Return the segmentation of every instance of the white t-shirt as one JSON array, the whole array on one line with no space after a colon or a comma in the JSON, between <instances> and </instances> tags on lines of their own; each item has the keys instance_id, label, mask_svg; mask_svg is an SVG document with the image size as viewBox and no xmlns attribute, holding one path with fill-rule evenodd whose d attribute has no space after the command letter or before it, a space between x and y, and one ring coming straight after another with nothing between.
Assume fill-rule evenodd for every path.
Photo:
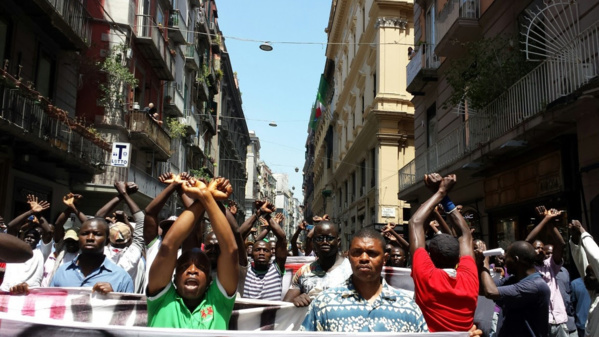
<instances>
[{"instance_id":1,"label":"white t-shirt","mask_svg":"<svg viewBox=\"0 0 599 337\"><path fill-rule=\"evenodd\" d=\"M11 287L21 283L26 282L29 287L39 287L41 284L44 268L44 258L42 252L38 248L34 249L32 258L22 263L6 263L5 276L2 284L0 288L1 291L9 291Z\"/></svg>"}]
</instances>

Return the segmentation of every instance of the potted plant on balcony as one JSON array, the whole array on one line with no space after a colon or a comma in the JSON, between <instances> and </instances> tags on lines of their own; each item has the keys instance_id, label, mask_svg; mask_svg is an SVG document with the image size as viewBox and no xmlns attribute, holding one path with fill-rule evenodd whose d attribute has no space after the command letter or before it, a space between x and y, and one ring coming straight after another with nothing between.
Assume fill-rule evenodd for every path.
<instances>
[{"instance_id":1,"label":"potted plant on balcony","mask_svg":"<svg viewBox=\"0 0 599 337\"><path fill-rule=\"evenodd\" d=\"M169 132L170 136L173 138L180 138L186 134L186 126L182 123L176 118L167 118L167 125Z\"/></svg>"},{"instance_id":2,"label":"potted plant on balcony","mask_svg":"<svg viewBox=\"0 0 599 337\"><path fill-rule=\"evenodd\" d=\"M108 112L112 113L114 109L122 108L122 103L126 100L129 89L137 87L138 81L130 71L125 56L128 48L123 44L119 44L111 49L103 61L95 63L99 71L105 75L105 80L99 84L100 94L100 103Z\"/></svg>"}]
</instances>

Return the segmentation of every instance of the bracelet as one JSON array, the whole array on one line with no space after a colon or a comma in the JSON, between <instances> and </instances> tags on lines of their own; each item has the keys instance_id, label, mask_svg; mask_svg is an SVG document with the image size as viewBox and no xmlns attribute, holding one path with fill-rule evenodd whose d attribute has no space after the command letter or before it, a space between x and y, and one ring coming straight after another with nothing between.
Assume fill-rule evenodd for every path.
<instances>
[{"instance_id":1,"label":"bracelet","mask_svg":"<svg viewBox=\"0 0 599 337\"><path fill-rule=\"evenodd\" d=\"M450 200L448 196L445 196L441 201L440 203L447 214L448 214L455 210L456 207L455 207L454 203Z\"/></svg>"}]
</instances>

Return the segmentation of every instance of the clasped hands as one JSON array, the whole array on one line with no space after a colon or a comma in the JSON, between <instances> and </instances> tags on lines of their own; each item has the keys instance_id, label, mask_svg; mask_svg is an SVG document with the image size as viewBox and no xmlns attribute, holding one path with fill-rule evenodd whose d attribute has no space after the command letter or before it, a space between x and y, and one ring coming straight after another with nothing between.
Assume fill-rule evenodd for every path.
<instances>
[{"instance_id":1,"label":"clasped hands","mask_svg":"<svg viewBox=\"0 0 599 337\"><path fill-rule=\"evenodd\" d=\"M210 182L208 182L200 178L195 178L185 172L178 174L168 173L161 174L158 179L163 183L168 184L174 184L179 185L184 193L189 197L193 199L203 200L210 194L215 200L220 201L227 200L233 191L232 187L229 180L222 177L213 178Z\"/></svg>"}]
</instances>

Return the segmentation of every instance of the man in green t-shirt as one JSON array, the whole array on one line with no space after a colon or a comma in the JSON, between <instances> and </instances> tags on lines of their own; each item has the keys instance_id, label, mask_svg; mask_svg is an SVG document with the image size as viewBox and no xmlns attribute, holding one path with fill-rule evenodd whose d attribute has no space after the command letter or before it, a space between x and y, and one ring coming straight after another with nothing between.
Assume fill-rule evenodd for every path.
<instances>
[{"instance_id":1,"label":"man in green t-shirt","mask_svg":"<svg viewBox=\"0 0 599 337\"><path fill-rule=\"evenodd\" d=\"M223 212L219 209L216 200L226 200L233 190L229 181L223 178L215 178L207 185L200 181L191 179L181 185L185 194L195 200L177 219L165 236L157 255L151 267L147 289L148 317L148 326L154 327L209 329L226 330L234 305L239 273L238 250L232 231ZM196 248L184 253L177 260L177 250L183 242L191 233L197 220L205 209L211 221L214 232L218 239L221 253L218 259L216 280L210 280L210 260L200 249ZM173 270L176 275L172 281Z\"/></svg>"}]
</instances>

